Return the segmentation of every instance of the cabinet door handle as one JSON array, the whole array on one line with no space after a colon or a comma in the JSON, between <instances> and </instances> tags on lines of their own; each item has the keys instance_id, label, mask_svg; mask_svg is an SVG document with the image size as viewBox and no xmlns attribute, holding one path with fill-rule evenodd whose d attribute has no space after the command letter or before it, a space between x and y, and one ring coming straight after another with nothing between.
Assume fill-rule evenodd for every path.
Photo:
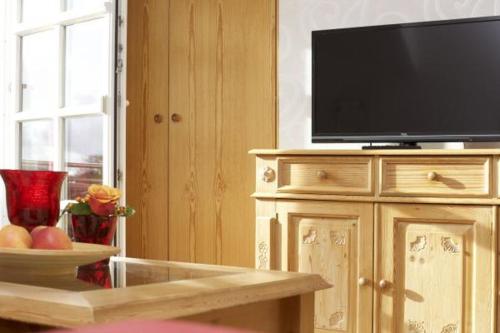
<instances>
[{"instance_id":1,"label":"cabinet door handle","mask_svg":"<svg viewBox=\"0 0 500 333\"><path fill-rule=\"evenodd\" d=\"M436 172L432 171L427 174L427 179L430 181L434 181L438 179L438 174Z\"/></svg>"},{"instance_id":2,"label":"cabinet door handle","mask_svg":"<svg viewBox=\"0 0 500 333\"><path fill-rule=\"evenodd\" d=\"M368 285L369 281L368 279L364 277L360 277L358 280L358 285L360 286L364 286Z\"/></svg>"},{"instance_id":3,"label":"cabinet door handle","mask_svg":"<svg viewBox=\"0 0 500 333\"><path fill-rule=\"evenodd\" d=\"M386 289L388 288L390 284L389 281L383 279L381 280L380 280L378 284L381 290L382 289Z\"/></svg>"}]
</instances>

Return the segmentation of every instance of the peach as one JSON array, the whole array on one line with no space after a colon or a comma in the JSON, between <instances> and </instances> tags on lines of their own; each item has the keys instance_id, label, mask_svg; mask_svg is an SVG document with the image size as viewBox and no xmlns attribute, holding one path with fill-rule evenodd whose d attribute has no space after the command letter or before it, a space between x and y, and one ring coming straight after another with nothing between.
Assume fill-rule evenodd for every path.
<instances>
[{"instance_id":1,"label":"peach","mask_svg":"<svg viewBox=\"0 0 500 333\"><path fill-rule=\"evenodd\" d=\"M31 237L34 238L37 233L42 230L48 227L46 226L38 226L34 228L31 232Z\"/></svg>"},{"instance_id":2,"label":"peach","mask_svg":"<svg viewBox=\"0 0 500 333\"><path fill-rule=\"evenodd\" d=\"M0 247L17 248L30 248L32 244L32 238L27 230L23 227L18 226L10 224L3 227L0 231Z\"/></svg>"},{"instance_id":3,"label":"peach","mask_svg":"<svg viewBox=\"0 0 500 333\"><path fill-rule=\"evenodd\" d=\"M38 230L33 236L33 243L32 248L35 249L67 250L72 249L72 243L70 239L63 230L56 227L46 227Z\"/></svg>"},{"instance_id":4,"label":"peach","mask_svg":"<svg viewBox=\"0 0 500 333\"><path fill-rule=\"evenodd\" d=\"M44 229L48 227L45 225L39 225L39 226L32 230L31 231L31 238L35 238L35 236L39 231Z\"/></svg>"}]
</instances>

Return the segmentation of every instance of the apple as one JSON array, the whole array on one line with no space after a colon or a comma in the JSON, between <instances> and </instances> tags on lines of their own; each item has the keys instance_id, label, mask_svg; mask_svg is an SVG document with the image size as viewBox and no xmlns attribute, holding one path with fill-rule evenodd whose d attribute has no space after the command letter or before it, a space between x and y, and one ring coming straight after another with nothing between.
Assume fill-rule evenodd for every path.
<instances>
[{"instance_id":1,"label":"apple","mask_svg":"<svg viewBox=\"0 0 500 333\"><path fill-rule=\"evenodd\" d=\"M62 229L55 227L46 227L38 229L33 235L33 240L32 249L66 250L72 249L72 243L70 239Z\"/></svg>"},{"instance_id":2,"label":"apple","mask_svg":"<svg viewBox=\"0 0 500 333\"><path fill-rule=\"evenodd\" d=\"M34 228L31 232L31 237L34 238L35 238L35 235L40 231L48 227L46 226L38 226Z\"/></svg>"},{"instance_id":3,"label":"apple","mask_svg":"<svg viewBox=\"0 0 500 333\"><path fill-rule=\"evenodd\" d=\"M29 249L32 245L32 238L27 230L23 227L18 226L10 224L3 227L0 231L0 247L16 248L20 248Z\"/></svg>"}]
</instances>

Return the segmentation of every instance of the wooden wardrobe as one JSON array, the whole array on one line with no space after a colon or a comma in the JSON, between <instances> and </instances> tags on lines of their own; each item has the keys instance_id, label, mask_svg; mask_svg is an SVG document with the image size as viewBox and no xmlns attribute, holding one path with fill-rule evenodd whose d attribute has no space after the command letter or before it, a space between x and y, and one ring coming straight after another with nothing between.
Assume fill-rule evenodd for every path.
<instances>
[{"instance_id":1,"label":"wooden wardrobe","mask_svg":"<svg viewBox=\"0 0 500 333\"><path fill-rule=\"evenodd\" d=\"M255 214L254 203L250 196L254 190L255 164L248 151L253 148L274 148L276 144L276 0L129 0L127 24L127 97L129 104L127 111L127 163L126 168L127 202L138 210L136 216L126 221L127 256L134 257L231 265L252 266L254 262Z\"/></svg>"}]
</instances>

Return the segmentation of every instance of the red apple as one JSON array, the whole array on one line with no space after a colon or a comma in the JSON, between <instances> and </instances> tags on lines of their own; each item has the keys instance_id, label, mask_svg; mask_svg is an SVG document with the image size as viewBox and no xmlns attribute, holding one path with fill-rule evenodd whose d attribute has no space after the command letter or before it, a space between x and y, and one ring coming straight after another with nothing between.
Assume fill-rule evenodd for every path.
<instances>
[{"instance_id":1,"label":"red apple","mask_svg":"<svg viewBox=\"0 0 500 333\"><path fill-rule=\"evenodd\" d=\"M35 238L35 235L40 231L48 227L46 226L38 226L34 228L31 232L31 237L34 238Z\"/></svg>"},{"instance_id":2,"label":"red apple","mask_svg":"<svg viewBox=\"0 0 500 333\"><path fill-rule=\"evenodd\" d=\"M56 227L46 227L37 231L33 236L33 243L32 248L35 249L67 250L72 249L72 243L70 239L63 230Z\"/></svg>"},{"instance_id":3,"label":"red apple","mask_svg":"<svg viewBox=\"0 0 500 333\"><path fill-rule=\"evenodd\" d=\"M29 233L25 228L18 226L10 224L3 227L0 231L0 247L17 248L30 248L32 244L32 238Z\"/></svg>"}]
</instances>

